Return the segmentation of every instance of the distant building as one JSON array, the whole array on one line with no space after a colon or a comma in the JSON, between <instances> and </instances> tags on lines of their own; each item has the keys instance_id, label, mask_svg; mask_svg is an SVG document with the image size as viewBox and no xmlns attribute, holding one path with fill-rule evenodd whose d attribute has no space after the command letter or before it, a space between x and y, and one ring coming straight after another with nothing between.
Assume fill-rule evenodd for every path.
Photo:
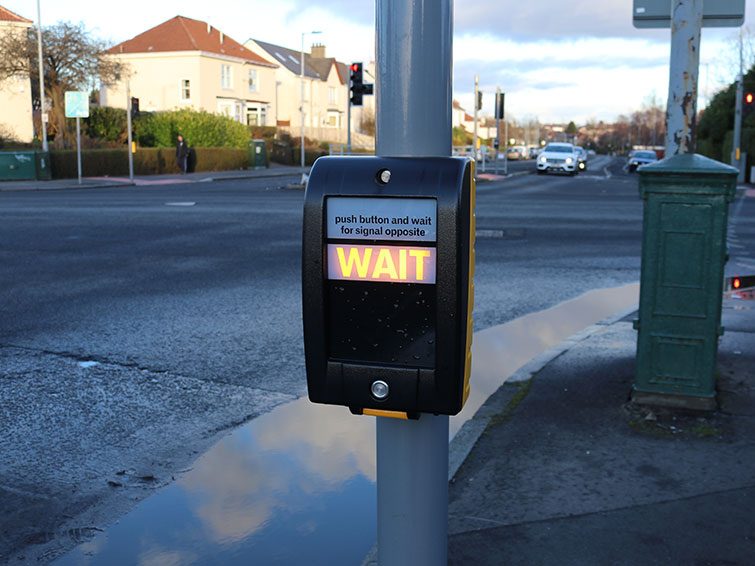
<instances>
[{"instance_id":1,"label":"distant building","mask_svg":"<svg viewBox=\"0 0 755 566\"><path fill-rule=\"evenodd\" d=\"M114 86L102 86L100 102L103 106L126 108L127 103L126 87L129 80L131 96L138 98L141 111L161 111L188 108L226 115L239 122L252 125L275 125L276 82L275 73L278 65L259 56L208 23L181 16L177 16L109 49L108 55L128 65L129 75Z\"/></svg>"},{"instance_id":2,"label":"distant building","mask_svg":"<svg viewBox=\"0 0 755 566\"><path fill-rule=\"evenodd\" d=\"M302 51L296 50L250 38L243 44L254 53L271 63L277 64L276 75L276 113L274 122L279 128L287 130L295 137L301 133L302 113L300 109L303 105L303 119L305 134L308 138L341 143L346 142L346 133L349 92L349 69L346 64L326 55L326 47L321 44L312 45L310 52L304 52L304 66L302 75ZM355 111L352 117L352 132L357 129L358 124ZM366 72L364 82L370 82ZM304 90L302 103L302 81Z\"/></svg>"},{"instance_id":3,"label":"distant building","mask_svg":"<svg viewBox=\"0 0 755 566\"><path fill-rule=\"evenodd\" d=\"M31 142L34 135L34 130L32 114L32 104L31 81L28 73L24 73L0 82L0 133L0 137L9 137L21 142ZM32 21L22 17L0 6L0 35L5 33L24 35L32 25Z\"/></svg>"}]
</instances>

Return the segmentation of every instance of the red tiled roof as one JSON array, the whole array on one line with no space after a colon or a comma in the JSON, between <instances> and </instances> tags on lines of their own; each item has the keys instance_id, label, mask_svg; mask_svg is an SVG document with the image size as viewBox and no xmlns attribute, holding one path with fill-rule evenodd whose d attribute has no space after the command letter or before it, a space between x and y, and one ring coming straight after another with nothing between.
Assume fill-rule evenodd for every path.
<instances>
[{"instance_id":1,"label":"red tiled roof","mask_svg":"<svg viewBox=\"0 0 755 566\"><path fill-rule=\"evenodd\" d=\"M177 16L167 21L109 49L108 53L114 54L127 53L167 52L184 51L201 51L241 58L262 65L272 67L276 66L251 51L217 29L204 22L181 16Z\"/></svg>"},{"instance_id":2,"label":"red tiled roof","mask_svg":"<svg viewBox=\"0 0 755 566\"><path fill-rule=\"evenodd\" d=\"M32 24L32 20L27 19L20 16L1 6L0 7L0 21L27 23Z\"/></svg>"}]
</instances>

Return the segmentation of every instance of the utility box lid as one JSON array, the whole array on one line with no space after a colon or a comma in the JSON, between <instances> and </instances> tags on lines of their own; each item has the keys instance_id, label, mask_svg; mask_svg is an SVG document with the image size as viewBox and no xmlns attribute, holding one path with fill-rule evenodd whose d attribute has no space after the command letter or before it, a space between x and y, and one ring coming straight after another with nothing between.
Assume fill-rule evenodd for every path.
<instances>
[{"instance_id":1,"label":"utility box lid","mask_svg":"<svg viewBox=\"0 0 755 566\"><path fill-rule=\"evenodd\" d=\"M644 199L649 192L725 196L732 200L735 194L738 172L736 168L698 154L680 154L669 157L657 162L639 167L637 171L640 176L640 193Z\"/></svg>"}]
</instances>

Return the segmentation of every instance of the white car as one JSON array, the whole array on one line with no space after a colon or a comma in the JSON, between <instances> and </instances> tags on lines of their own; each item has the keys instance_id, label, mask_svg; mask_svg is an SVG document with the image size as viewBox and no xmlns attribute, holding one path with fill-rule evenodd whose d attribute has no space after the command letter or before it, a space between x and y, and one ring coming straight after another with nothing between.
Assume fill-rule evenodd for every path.
<instances>
[{"instance_id":1,"label":"white car","mask_svg":"<svg viewBox=\"0 0 755 566\"><path fill-rule=\"evenodd\" d=\"M563 172L574 176L577 172L578 161L575 147L569 143L549 143L541 152L537 159L537 174L544 174L550 171Z\"/></svg>"}]
</instances>

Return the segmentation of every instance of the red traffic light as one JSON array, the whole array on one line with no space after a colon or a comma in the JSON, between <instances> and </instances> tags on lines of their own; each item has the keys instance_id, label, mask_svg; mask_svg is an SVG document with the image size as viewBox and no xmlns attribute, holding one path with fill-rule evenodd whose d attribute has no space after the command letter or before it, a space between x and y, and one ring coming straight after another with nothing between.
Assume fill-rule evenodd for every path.
<instances>
[{"instance_id":1,"label":"red traffic light","mask_svg":"<svg viewBox=\"0 0 755 566\"><path fill-rule=\"evenodd\" d=\"M352 63L350 67L350 69L352 72L356 72L359 70L360 70L361 65L358 63ZM751 94L750 97L752 96Z\"/></svg>"},{"instance_id":2,"label":"red traffic light","mask_svg":"<svg viewBox=\"0 0 755 566\"><path fill-rule=\"evenodd\" d=\"M745 103L748 104L752 104L754 99L754 97L753 93L749 92L745 94Z\"/></svg>"},{"instance_id":3,"label":"red traffic light","mask_svg":"<svg viewBox=\"0 0 755 566\"><path fill-rule=\"evenodd\" d=\"M738 289L740 288L742 283L740 278L738 277L734 277L732 280L732 288L734 289Z\"/></svg>"}]
</instances>

